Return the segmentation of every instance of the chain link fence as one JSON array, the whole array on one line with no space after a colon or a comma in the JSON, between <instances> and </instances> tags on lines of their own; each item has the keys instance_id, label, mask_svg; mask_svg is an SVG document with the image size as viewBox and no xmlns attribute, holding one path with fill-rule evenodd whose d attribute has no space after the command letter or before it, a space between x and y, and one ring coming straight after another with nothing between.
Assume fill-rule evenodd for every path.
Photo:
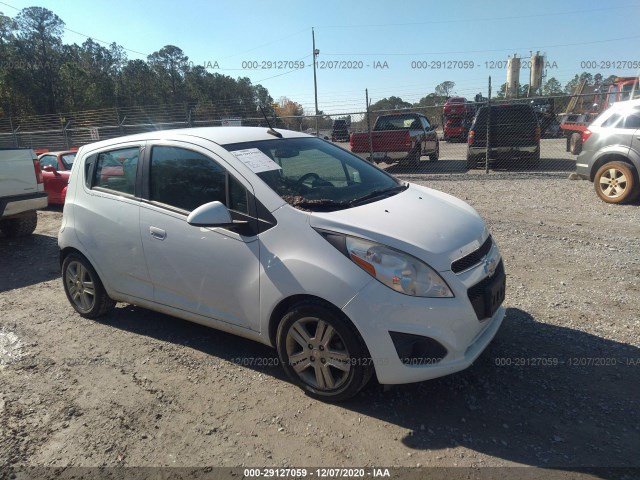
<instances>
[{"instance_id":1,"label":"chain link fence","mask_svg":"<svg viewBox=\"0 0 640 480\"><path fill-rule=\"evenodd\" d=\"M230 101L223 107L211 104L152 106L106 109L63 114L0 118L0 147L29 147L39 150L65 150L100 140L149 131L179 128L230 126L273 126L317 135L377 164L393 174L463 173L473 174L491 171L518 171L569 172L575 170L575 155L579 153L581 133L597 113L593 106L593 96L574 96L553 97L468 101L460 97L453 97L443 104L417 108L371 111L365 106L362 110L328 115L288 115L275 106L269 106L261 112ZM557 114L569 107L573 110L568 114Z\"/></svg>"}]
</instances>

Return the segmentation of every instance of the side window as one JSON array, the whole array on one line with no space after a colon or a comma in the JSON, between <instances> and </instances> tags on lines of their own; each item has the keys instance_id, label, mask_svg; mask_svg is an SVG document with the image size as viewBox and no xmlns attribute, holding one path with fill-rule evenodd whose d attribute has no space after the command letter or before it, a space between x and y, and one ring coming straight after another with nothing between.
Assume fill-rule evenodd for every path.
<instances>
[{"instance_id":1,"label":"side window","mask_svg":"<svg viewBox=\"0 0 640 480\"><path fill-rule=\"evenodd\" d=\"M602 127L617 128L621 128L622 126L622 121L623 117L619 114L613 114L601 124Z\"/></svg>"},{"instance_id":2,"label":"side window","mask_svg":"<svg viewBox=\"0 0 640 480\"><path fill-rule=\"evenodd\" d=\"M93 186L107 189L127 194L134 195L135 193L136 174L139 155L139 147L129 148L100 153L97 157L94 178Z\"/></svg>"},{"instance_id":3,"label":"side window","mask_svg":"<svg viewBox=\"0 0 640 480\"><path fill-rule=\"evenodd\" d=\"M432 128L431 127L428 121L425 117L421 117L421 121L423 126L426 131L428 131Z\"/></svg>"},{"instance_id":4,"label":"side window","mask_svg":"<svg viewBox=\"0 0 640 480\"><path fill-rule=\"evenodd\" d=\"M150 171L150 200L155 201L187 211L191 211L208 202L219 201L230 208L244 213L248 213L247 193L243 186L227 174L226 170L210 158L199 153L178 147L158 146L152 148ZM227 201L227 176L229 180L229 201Z\"/></svg>"},{"instance_id":5,"label":"side window","mask_svg":"<svg viewBox=\"0 0 640 480\"><path fill-rule=\"evenodd\" d=\"M640 113L632 113L626 117L625 122L624 128L629 129L639 129L640 127Z\"/></svg>"},{"instance_id":6,"label":"side window","mask_svg":"<svg viewBox=\"0 0 640 480\"><path fill-rule=\"evenodd\" d=\"M41 168L43 168L47 166L52 166L57 172L58 168L57 157L50 155L46 155L40 159L40 164Z\"/></svg>"}]
</instances>

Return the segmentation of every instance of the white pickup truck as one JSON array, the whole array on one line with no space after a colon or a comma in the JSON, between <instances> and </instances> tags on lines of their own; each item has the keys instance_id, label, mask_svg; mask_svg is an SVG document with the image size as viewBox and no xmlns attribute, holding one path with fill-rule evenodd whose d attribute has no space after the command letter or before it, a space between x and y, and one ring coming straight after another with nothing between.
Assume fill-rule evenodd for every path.
<instances>
[{"instance_id":1,"label":"white pickup truck","mask_svg":"<svg viewBox=\"0 0 640 480\"><path fill-rule=\"evenodd\" d=\"M44 190L43 178L37 158L33 150L19 148L15 149L0 149L0 230L5 236L10 237L29 235L35 230L37 223L37 209L46 208L48 204L47 194Z\"/></svg>"}]
</instances>

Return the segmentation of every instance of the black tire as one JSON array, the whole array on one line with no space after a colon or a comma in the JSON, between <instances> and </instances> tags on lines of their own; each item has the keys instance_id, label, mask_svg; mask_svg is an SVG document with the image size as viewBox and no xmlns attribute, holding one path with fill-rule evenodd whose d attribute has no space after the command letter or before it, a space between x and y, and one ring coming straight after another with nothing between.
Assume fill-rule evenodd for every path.
<instances>
[{"instance_id":1,"label":"black tire","mask_svg":"<svg viewBox=\"0 0 640 480\"><path fill-rule=\"evenodd\" d=\"M5 219L0 222L0 229L4 234L6 236L11 238L29 235L35 231L37 224L37 211L30 211L24 215L14 218Z\"/></svg>"},{"instance_id":2,"label":"black tire","mask_svg":"<svg viewBox=\"0 0 640 480\"><path fill-rule=\"evenodd\" d=\"M70 303L77 312L83 317L93 319L98 318L105 315L115 307L116 302L109 297L102 283L95 270L90 263L83 255L74 252L66 256L62 265L62 277L64 290ZM89 293L88 283L92 285L93 295ZM86 302L80 299L84 298Z\"/></svg>"},{"instance_id":3,"label":"black tire","mask_svg":"<svg viewBox=\"0 0 640 480\"><path fill-rule=\"evenodd\" d=\"M618 161L603 164L596 173L594 179L594 186L596 193L600 199L607 203L618 204L630 202L636 199L640 194L640 186L638 183L637 171L629 164Z\"/></svg>"},{"instance_id":4,"label":"black tire","mask_svg":"<svg viewBox=\"0 0 640 480\"><path fill-rule=\"evenodd\" d=\"M569 138L569 152L574 155L579 155L582 150L582 137L580 133L574 132Z\"/></svg>"},{"instance_id":5,"label":"black tire","mask_svg":"<svg viewBox=\"0 0 640 480\"><path fill-rule=\"evenodd\" d=\"M407 160L406 161L408 166L413 167L419 167L420 163L421 153L423 153L419 150L412 152L407 156Z\"/></svg>"},{"instance_id":6,"label":"black tire","mask_svg":"<svg viewBox=\"0 0 640 480\"><path fill-rule=\"evenodd\" d=\"M303 302L295 305L284 315L279 324L276 337L276 344L280 360L286 373L294 383L304 390L307 395L323 401L337 402L352 398L367 384L373 373L372 361L364 342L355 328L347 319L318 302ZM321 328L320 338L315 337ZM306 346L301 344L309 342Z\"/></svg>"},{"instance_id":7,"label":"black tire","mask_svg":"<svg viewBox=\"0 0 640 480\"><path fill-rule=\"evenodd\" d=\"M475 169L477 166L478 162L476 157L468 154L467 157L466 164L466 168L469 170Z\"/></svg>"},{"instance_id":8,"label":"black tire","mask_svg":"<svg viewBox=\"0 0 640 480\"><path fill-rule=\"evenodd\" d=\"M540 152L539 150L530 156L527 162L527 166L530 168L535 168L539 167L541 162Z\"/></svg>"},{"instance_id":9,"label":"black tire","mask_svg":"<svg viewBox=\"0 0 640 480\"><path fill-rule=\"evenodd\" d=\"M436 148L434 153L429 154L429 160L433 162L438 160L439 158L439 143L440 142L436 141Z\"/></svg>"}]
</instances>

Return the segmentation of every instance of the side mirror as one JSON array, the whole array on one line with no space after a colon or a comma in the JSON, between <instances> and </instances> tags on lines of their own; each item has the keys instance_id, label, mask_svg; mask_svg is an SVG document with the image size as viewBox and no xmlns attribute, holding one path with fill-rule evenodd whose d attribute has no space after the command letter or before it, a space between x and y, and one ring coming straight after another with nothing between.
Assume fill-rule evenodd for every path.
<instances>
[{"instance_id":1,"label":"side mirror","mask_svg":"<svg viewBox=\"0 0 640 480\"><path fill-rule=\"evenodd\" d=\"M214 201L202 205L191 212L187 218L187 223L193 226L204 227L220 227L232 225L234 223L226 206L218 201Z\"/></svg>"}]
</instances>

